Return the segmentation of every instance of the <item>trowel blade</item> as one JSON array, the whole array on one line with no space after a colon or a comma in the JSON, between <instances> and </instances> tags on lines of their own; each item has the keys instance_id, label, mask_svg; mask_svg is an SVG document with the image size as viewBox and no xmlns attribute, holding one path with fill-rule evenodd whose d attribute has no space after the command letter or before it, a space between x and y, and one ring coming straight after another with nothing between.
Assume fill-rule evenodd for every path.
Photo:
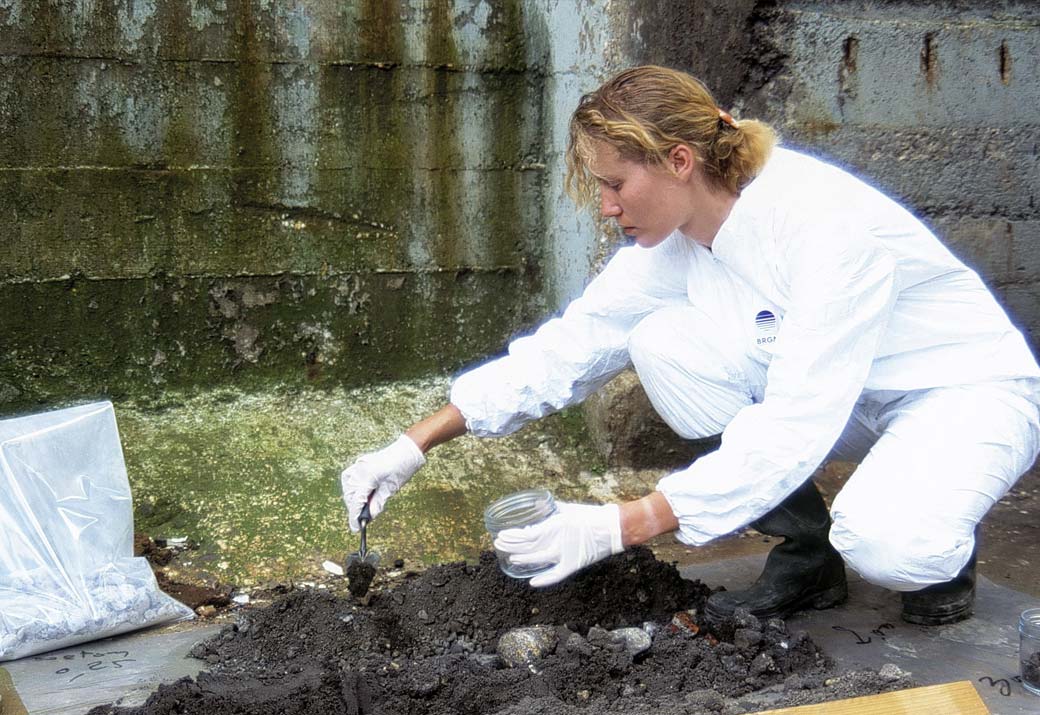
<instances>
[{"instance_id":1,"label":"trowel blade","mask_svg":"<svg viewBox=\"0 0 1040 715\"><path fill-rule=\"evenodd\" d=\"M352 592L359 591L358 595L362 595L366 592L377 567L380 557L378 551L367 549L367 527L371 520L369 504L365 504L359 516L360 534L360 541L359 550L348 555L345 566L345 571L348 581L358 580L361 588L355 589L355 584L351 583L350 587ZM362 575L365 570L368 574Z\"/></svg>"},{"instance_id":2,"label":"trowel blade","mask_svg":"<svg viewBox=\"0 0 1040 715\"><path fill-rule=\"evenodd\" d=\"M378 566L380 559L380 553L374 550L368 550L363 556L360 551L350 553L345 563L345 571L349 571L350 565L357 563L363 563L368 564L374 567Z\"/></svg>"},{"instance_id":3,"label":"trowel blade","mask_svg":"<svg viewBox=\"0 0 1040 715\"><path fill-rule=\"evenodd\" d=\"M378 552L367 549L366 536L367 520L361 518L361 542L359 551L349 554L346 562L345 573L350 593L356 597L361 598L365 597L376 574L379 557Z\"/></svg>"}]
</instances>

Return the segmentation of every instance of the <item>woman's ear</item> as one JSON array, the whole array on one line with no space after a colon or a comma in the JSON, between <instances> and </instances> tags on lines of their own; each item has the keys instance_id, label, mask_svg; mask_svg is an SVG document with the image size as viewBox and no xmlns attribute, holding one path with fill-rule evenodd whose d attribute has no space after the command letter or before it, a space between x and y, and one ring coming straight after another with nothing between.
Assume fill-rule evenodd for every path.
<instances>
[{"instance_id":1,"label":"woman's ear","mask_svg":"<svg viewBox=\"0 0 1040 715\"><path fill-rule=\"evenodd\" d=\"M677 178L685 180L691 175L695 168L697 158L692 149L687 144L677 144L669 151L668 158L668 165Z\"/></svg>"}]
</instances>

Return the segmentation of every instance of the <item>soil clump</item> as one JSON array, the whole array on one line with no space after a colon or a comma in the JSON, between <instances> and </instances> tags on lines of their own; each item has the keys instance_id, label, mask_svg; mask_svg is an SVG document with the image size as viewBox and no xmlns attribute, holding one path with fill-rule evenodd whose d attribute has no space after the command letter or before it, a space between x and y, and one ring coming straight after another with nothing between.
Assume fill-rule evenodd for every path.
<instances>
[{"instance_id":1,"label":"soil clump","mask_svg":"<svg viewBox=\"0 0 1040 715\"><path fill-rule=\"evenodd\" d=\"M347 568L345 574L348 581L348 589L351 595L360 598L366 595L372 582L375 577L377 570L373 564L358 560L350 563Z\"/></svg>"},{"instance_id":2,"label":"soil clump","mask_svg":"<svg viewBox=\"0 0 1040 715\"><path fill-rule=\"evenodd\" d=\"M675 567L656 560L647 548L635 548L592 566L556 587L538 590L502 574L493 553L484 553L477 564L453 563L406 575L390 588L374 590L366 599L339 597L322 590L294 590L266 608L242 610L239 620L193 650L210 668L194 679L186 678L159 688L142 707L101 706L89 715L232 715L283 713L422 715L437 713L527 715L543 713L652 712L663 715L732 714L887 691L912 686L907 674L892 668L834 675L830 661L805 633L790 632L782 619L761 622L743 610L714 630L697 621L711 588L681 578ZM500 656L500 638L520 633L538 646L518 660Z\"/></svg>"}]
</instances>

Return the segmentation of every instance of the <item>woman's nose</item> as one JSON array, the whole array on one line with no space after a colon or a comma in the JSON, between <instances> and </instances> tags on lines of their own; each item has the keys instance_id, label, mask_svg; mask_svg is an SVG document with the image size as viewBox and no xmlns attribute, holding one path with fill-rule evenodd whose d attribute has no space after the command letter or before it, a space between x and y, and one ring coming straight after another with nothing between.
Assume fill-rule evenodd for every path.
<instances>
[{"instance_id":1,"label":"woman's nose","mask_svg":"<svg viewBox=\"0 0 1040 715\"><path fill-rule=\"evenodd\" d=\"M621 211L621 208L615 198L606 191L601 191L601 215L605 217L612 217L620 215Z\"/></svg>"}]
</instances>

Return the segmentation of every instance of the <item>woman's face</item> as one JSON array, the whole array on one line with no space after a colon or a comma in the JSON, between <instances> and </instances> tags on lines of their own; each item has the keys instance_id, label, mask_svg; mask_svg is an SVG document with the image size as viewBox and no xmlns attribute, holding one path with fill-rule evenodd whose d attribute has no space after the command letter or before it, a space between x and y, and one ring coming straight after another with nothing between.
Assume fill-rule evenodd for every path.
<instances>
[{"instance_id":1,"label":"woman's face","mask_svg":"<svg viewBox=\"0 0 1040 715\"><path fill-rule=\"evenodd\" d=\"M603 141L596 141L594 156L589 168L599 181L602 217L616 220L622 231L641 247L648 248L658 245L685 222L682 181L664 167L622 158L615 147Z\"/></svg>"}]
</instances>

